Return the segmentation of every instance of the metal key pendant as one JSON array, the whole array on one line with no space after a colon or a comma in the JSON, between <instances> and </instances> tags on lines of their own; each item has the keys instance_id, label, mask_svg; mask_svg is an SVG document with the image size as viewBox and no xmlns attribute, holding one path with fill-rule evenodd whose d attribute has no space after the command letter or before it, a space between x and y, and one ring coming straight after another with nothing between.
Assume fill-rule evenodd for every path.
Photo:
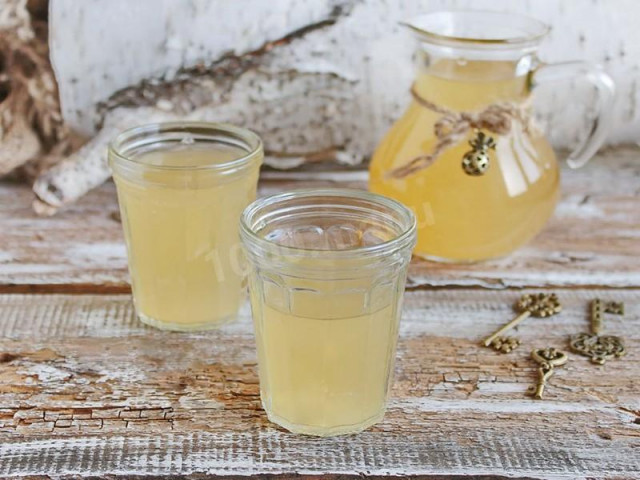
<instances>
[{"instance_id":1,"label":"metal key pendant","mask_svg":"<svg viewBox=\"0 0 640 480\"><path fill-rule=\"evenodd\" d=\"M539 293L537 294L527 294L522 296L515 304L514 308L520 314L482 341L483 346L494 348L494 349L503 353L508 353L517 347L521 343L518 339L511 337L505 337L500 335L514 327L530 316L539 317L547 317L560 312L562 308L560 303L556 294L551 294Z\"/></svg>"},{"instance_id":2,"label":"metal key pendant","mask_svg":"<svg viewBox=\"0 0 640 480\"><path fill-rule=\"evenodd\" d=\"M538 371L539 378L536 386L532 393L535 399L542 399L545 387L548 380L555 372L555 368L563 365L567 362L568 358L566 354L552 347L548 348L542 349L536 349L532 351L531 356L533 360L540 364Z\"/></svg>"},{"instance_id":3,"label":"metal key pendant","mask_svg":"<svg viewBox=\"0 0 640 480\"><path fill-rule=\"evenodd\" d=\"M624 356L626 352L623 340L617 336L599 335L602 329L602 316L603 312L620 315L624 315L624 304L621 302L604 302L599 299L596 299L591 302L591 333L581 333L571 336L569 344L571 350L574 352L590 358L591 362L602 365L608 360Z\"/></svg>"}]
</instances>

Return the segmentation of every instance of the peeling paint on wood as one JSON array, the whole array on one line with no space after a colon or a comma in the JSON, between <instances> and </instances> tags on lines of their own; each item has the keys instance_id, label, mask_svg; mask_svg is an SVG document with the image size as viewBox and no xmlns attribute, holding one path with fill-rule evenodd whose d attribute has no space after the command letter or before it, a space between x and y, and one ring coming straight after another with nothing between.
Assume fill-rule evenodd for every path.
<instances>
[{"instance_id":1,"label":"peeling paint on wood","mask_svg":"<svg viewBox=\"0 0 640 480\"><path fill-rule=\"evenodd\" d=\"M565 308L559 317L527 320L517 329L524 345L507 356L479 346L478 341L512 314L511 305L521 292L470 290L407 292L402 323L392 400L384 421L363 434L331 439L318 439L292 435L268 422L260 405L253 335L248 307L243 309L238 322L213 332L171 335L145 326L134 319L129 295L0 295L0 350L6 354L0 375L0 475L243 475L258 474L447 475L496 475L537 478L630 478L640 475L640 459L636 454L640 431L640 385L636 382L640 348L640 289L615 291L565 291L560 294ZM594 296L626 302L627 315L607 321L607 332L626 336L629 356L599 367L576 355L550 380L545 401L530 400L525 391L535 380L537 366L529 358L529 349L544 345L565 346L569 334L587 329L587 304Z\"/></svg>"},{"instance_id":2,"label":"peeling paint on wood","mask_svg":"<svg viewBox=\"0 0 640 480\"><path fill-rule=\"evenodd\" d=\"M542 233L528 245L507 258L471 265L444 265L415 259L410 268L409 288L434 287L471 287L496 288L538 286L559 287L585 287L602 285L610 287L640 287L640 166L637 162L640 150L636 148L618 148L603 152L582 170L564 169L562 179L563 196L554 216ZM129 289L126 267L126 253L122 238L121 225L113 215L118 210L114 186L108 184L90 193L87 197L51 218L37 217L31 210L32 193L24 186L3 184L0 190L0 221L4 227L0 232L0 288L4 291L44 291L125 292ZM324 186L366 188L367 174L361 170L309 171L294 172L263 171L259 194L264 195L291 189Z\"/></svg>"}]
</instances>

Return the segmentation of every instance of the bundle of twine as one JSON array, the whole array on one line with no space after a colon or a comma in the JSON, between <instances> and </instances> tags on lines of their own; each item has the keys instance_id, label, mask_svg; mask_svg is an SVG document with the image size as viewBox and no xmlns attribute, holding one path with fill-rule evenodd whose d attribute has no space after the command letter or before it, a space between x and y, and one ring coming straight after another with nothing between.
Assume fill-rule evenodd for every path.
<instances>
[{"instance_id":1,"label":"bundle of twine","mask_svg":"<svg viewBox=\"0 0 640 480\"><path fill-rule=\"evenodd\" d=\"M434 103L419 96L413 86L410 92L416 102L426 108L442 115L434 125L434 132L437 142L432 151L428 154L418 156L407 163L388 172L387 177L398 179L404 178L428 167L447 149L459 143L466 135L468 131L473 129L489 131L497 135L506 135L511 131L514 120L521 123L525 131L529 131L532 122L529 103L517 104L506 102L492 104L484 109L477 112L458 112Z\"/></svg>"}]
</instances>

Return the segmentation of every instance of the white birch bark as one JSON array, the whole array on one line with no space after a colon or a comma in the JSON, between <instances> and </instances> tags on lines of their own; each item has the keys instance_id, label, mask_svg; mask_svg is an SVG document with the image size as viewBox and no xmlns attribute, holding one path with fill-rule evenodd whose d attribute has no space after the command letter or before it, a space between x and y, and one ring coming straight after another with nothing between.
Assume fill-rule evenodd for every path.
<instances>
[{"instance_id":1,"label":"white birch bark","mask_svg":"<svg viewBox=\"0 0 640 480\"><path fill-rule=\"evenodd\" d=\"M122 126L169 114L181 117L228 121L249 127L262 134L269 155L267 161L284 168L320 156L353 163L371 154L377 142L406 105L413 71L411 57L415 43L397 22L427 11L456 8L489 9L524 13L550 23L554 29L539 51L544 61L583 59L603 64L618 82L618 96L609 143L640 140L640 34L635 21L640 13L640 4L632 0L595 0L588 2L481 0L382 1L326 0L235 1L125 0L51 0L51 37L52 59L60 86L63 115L73 128L92 135L103 123ZM109 177L104 162L107 133L102 132L82 153L39 179L34 188L40 199L56 207L66 204ZM572 146L582 134L592 112L587 107L593 92L579 82L540 88L535 105L545 122L552 142L559 147ZM117 109L118 123L107 119ZM140 87L117 92L136 83ZM227 64L231 53L236 64Z\"/></svg>"},{"instance_id":2,"label":"white birch bark","mask_svg":"<svg viewBox=\"0 0 640 480\"><path fill-rule=\"evenodd\" d=\"M539 52L544 61L583 59L603 64L617 82L619 89L614 128L610 137L611 142L637 141L640 130L640 32L637 22L640 17L640 3L634 0L603 0L562 2L547 0L514 2L509 0L369 0L358 2L331 0L242 0L231 2L220 0L139 0L132 2L125 0L51 0L52 56L60 86L64 117L71 126L87 133L93 132L97 104L108 99L115 91L151 77L172 78L180 67L212 62L229 52L241 55L289 33L327 19L336 7L348 6L337 23L309 33L293 44L274 46L274 62L278 67L307 72L330 71L349 71L355 83L341 86L344 94L358 94L362 110L373 113L380 128L368 133L371 147L405 103L407 89L412 77L411 54L415 43L398 25L399 21L424 12L445 9L469 8L519 12L547 22L554 28ZM574 100L574 86L565 85L548 92L540 92L540 113L548 120L556 145L570 145L579 133L576 125L585 96L581 91ZM357 132L359 119L355 117L332 118ZM289 89L285 81L280 88Z\"/></svg>"}]
</instances>

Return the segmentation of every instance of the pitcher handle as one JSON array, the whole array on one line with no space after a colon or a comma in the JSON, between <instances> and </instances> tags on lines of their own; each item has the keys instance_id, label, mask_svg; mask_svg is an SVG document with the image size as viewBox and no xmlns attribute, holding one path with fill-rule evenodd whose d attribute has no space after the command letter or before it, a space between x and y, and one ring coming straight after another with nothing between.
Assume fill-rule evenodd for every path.
<instances>
[{"instance_id":1,"label":"pitcher handle","mask_svg":"<svg viewBox=\"0 0 640 480\"><path fill-rule=\"evenodd\" d=\"M551 64L543 64L535 70L532 76L532 84L534 88L540 84L577 78L583 78L590 82L596 89L595 112L594 118L590 125L589 133L571 153L567 159L568 166L575 169L584 166L602 145L609 130L611 124L613 100L615 95L615 86L611 77L602 70L601 66L586 62L576 61Z\"/></svg>"}]
</instances>

